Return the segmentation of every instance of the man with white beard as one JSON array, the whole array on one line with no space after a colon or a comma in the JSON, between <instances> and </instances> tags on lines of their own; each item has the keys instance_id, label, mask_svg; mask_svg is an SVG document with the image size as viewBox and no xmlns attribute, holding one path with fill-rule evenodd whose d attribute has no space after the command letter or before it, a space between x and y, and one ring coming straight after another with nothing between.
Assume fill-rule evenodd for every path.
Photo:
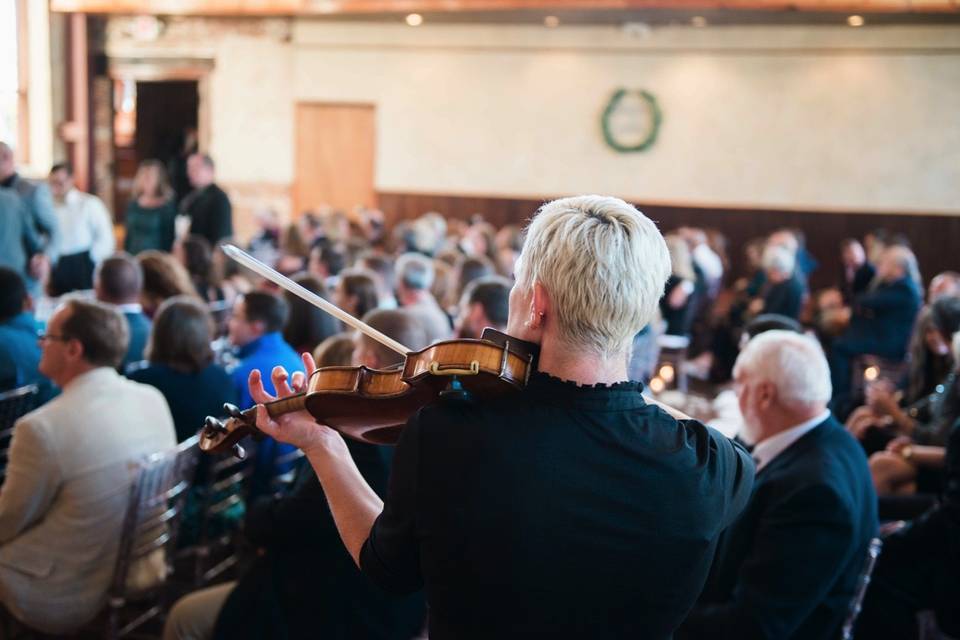
<instances>
[{"instance_id":1,"label":"man with white beard","mask_svg":"<svg viewBox=\"0 0 960 640\"><path fill-rule=\"evenodd\" d=\"M758 473L749 505L722 536L705 590L675 638L837 638L865 560L867 547L877 531L876 497L863 450L826 409L832 393L829 370L823 351L813 338L788 331L773 330L754 337L741 352L734 369L734 380L744 423L740 436L750 444Z\"/></svg>"}]
</instances>

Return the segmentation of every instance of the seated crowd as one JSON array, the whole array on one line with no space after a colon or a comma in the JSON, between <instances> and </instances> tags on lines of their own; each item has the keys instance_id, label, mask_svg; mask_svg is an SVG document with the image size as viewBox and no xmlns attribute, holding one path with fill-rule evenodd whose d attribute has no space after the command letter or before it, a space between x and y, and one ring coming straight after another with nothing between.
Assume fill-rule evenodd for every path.
<instances>
[{"instance_id":1,"label":"seated crowd","mask_svg":"<svg viewBox=\"0 0 960 640\"><path fill-rule=\"evenodd\" d=\"M688 359L679 366L717 395L735 394L733 435L753 454L757 480L740 487L739 508L719 517L703 587L678 614L680 638L835 638L863 597L854 638L917 637L917 612L933 611L944 632L960 633L955 603L960 591L960 463L960 273L938 273L925 290L907 237L882 231L838 243L843 268L832 288L811 292L810 277L818 265L797 229L781 229L744 247L751 272L733 278L722 233L686 227L664 233L671 271L654 321L637 333L629 377L646 383L655 375L662 335L683 337ZM69 166L54 166L48 187L20 186L7 150L0 148L0 217L15 240L0 260L0 392L36 384L38 407L17 420L0 490L0 617L54 635L74 631L93 619L104 604L130 482L129 462L194 437L207 415L222 415L224 402L246 408L254 404L248 382L252 371L304 371L303 353L310 353L319 366L354 365L381 368L397 365L397 356L300 299L238 267L220 249L233 233L228 198L214 183L214 163L200 153L187 166L195 190L179 206L192 225L177 238L172 194L162 164L146 161L138 173L121 253L104 234L103 210L72 186ZM505 331L515 263L523 247L523 230L510 224L498 230L478 216L467 222L429 213L387 229L378 211L307 213L283 230L272 212L258 214L260 229L245 247L294 281L413 350L450 338L479 338L485 326ZM294 448L266 437L257 443L242 536L259 552L234 579L187 594L168 612L164 638L315 637L414 638L423 629L426 602L422 593L386 594L364 578L341 542L316 474L301 471L285 493L273 494L274 461ZM350 441L349 448L370 488L383 496L393 460L390 448ZM857 594L868 551L882 521L910 521L886 539L869 590ZM277 392L269 375L264 376L267 394Z\"/></svg>"}]
</instances>

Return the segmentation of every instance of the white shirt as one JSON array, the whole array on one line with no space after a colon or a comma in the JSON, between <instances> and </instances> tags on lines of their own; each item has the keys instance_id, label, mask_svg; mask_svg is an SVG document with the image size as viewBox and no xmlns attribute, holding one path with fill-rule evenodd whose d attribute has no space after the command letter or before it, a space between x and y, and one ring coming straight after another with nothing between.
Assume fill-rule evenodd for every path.
<instances>
[{"instance_id":1,"label":"white shirt","mask_svg":"<svg viewBox=\"0 0 960 640\"><path fill-rule=\"evenodd\" d=\"M115 251L115 241L111 217L103 203L98 197L72 188L66 195L63 202L54 202L54 209L58 220L60 232L59 255L67 255L89 251L92 260L96 265Z\"/></svg>"},{"instance_id":2,"label":"white shirt","mask_svg":"<svg viewBox=\"0 0 960 640\"><path fill-rule=\"evenodd\" d=\"M700 267L708 281L715 281L720 279L723 275L724 267L721 259L706 243L701 243L694 248L692 252L692 260Z\"/></svg>"},{"instance_id":3,"label":"white shirt","mask_svg":"<svg viewBox=\"0 0 960 640\"><path fill-rule=\"evenodd\" d=\"M830 411L826 410L812 419L785 430L758 443L751 452L756 464L756 471L759 472L779 455L807 433L824 421L830 416Z\"/></svg>"}]
</instances>

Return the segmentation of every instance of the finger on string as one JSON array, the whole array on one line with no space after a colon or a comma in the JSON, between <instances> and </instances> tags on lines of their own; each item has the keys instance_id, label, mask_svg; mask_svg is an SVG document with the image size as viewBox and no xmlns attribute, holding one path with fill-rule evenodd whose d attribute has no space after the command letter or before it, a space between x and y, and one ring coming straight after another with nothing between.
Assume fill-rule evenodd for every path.
<instances>
[{"instance_id":1,"label":"finger on string","mask_svg":"<svg viewBox=\"0 0 960 640\"><path fill-rule=\"evenodd\" d=\"M317 369L315 361L311 353L309 352L305 352L301 354L301 358L304 366L304 370L307 372L308 376Z\"/></svg>"},{"instance_id":2,"label":"finger on string","mask_svg":"<svg viewBox=\"0 0 960 640\"><path fill-rule=\"evenodd\" d=\"M266 391L263 384L262 375L259 369L253 369L248 376L248 387L252 399L257 403L268 403L277 399Z\"/></svg>"},{"instance_id":3,"label":"finger on string","mask_svg":"<svg viewBox=\"0 0 960 640\"><path fill-rule=\"evenodd\" d=\"M286 397L294 394L288 383L289 373L281 366L277 366L272 369L271 377L276 393L278 397Z\"/></svg>"},{"instance_id":4,"label":"finger on string","mask_svg":"<svg viewBox=\"0 0 960 640\"><path fill-rule=\"evenodd\" d=\"M306 376L303 372L295 371L291 377L291 385L294 392L299 393L304 391L306 387Z\"/></svg>"}]
</instances>

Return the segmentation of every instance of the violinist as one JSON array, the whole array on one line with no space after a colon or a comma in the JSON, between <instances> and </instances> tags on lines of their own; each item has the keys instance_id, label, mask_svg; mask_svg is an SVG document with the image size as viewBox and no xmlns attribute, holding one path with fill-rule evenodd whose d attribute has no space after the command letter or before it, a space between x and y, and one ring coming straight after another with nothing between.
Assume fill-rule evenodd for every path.
<instances>
[{"instance_id":1,"label":"violinist","mask_svg":"<svg viewBox=\"0 0 960 640\"><path fill-rule=\"evenodd\" d=\"M539 345L539 363L523 390L491 400L442 399L417 413L405 426L397 446L386 498L382 501L361 476L342 436L301 410L272 417L258 405L256 426L268 435L302 448L316 472L345 546L364 574L388 592L407 593L424 587L429 605L429 634L432 640L455 638L669 638L701 592L719 534L746 505L754 478L750 455L718 433L689 419L678 419L641 396L642 384L628 380L627 363L632 337L652 319L671 268L666 246L656 226L632 206L613 197L585 196L547 202L534 217L516 267L517 280L509 297L508 335ZM304 376L276 367L270 377L281 398L304 387ZM250 374L251 395L258 404L273 401L258 370ZM312 371L312 357L304 355L304 365Z\"/></svg>"}]
</instances>

